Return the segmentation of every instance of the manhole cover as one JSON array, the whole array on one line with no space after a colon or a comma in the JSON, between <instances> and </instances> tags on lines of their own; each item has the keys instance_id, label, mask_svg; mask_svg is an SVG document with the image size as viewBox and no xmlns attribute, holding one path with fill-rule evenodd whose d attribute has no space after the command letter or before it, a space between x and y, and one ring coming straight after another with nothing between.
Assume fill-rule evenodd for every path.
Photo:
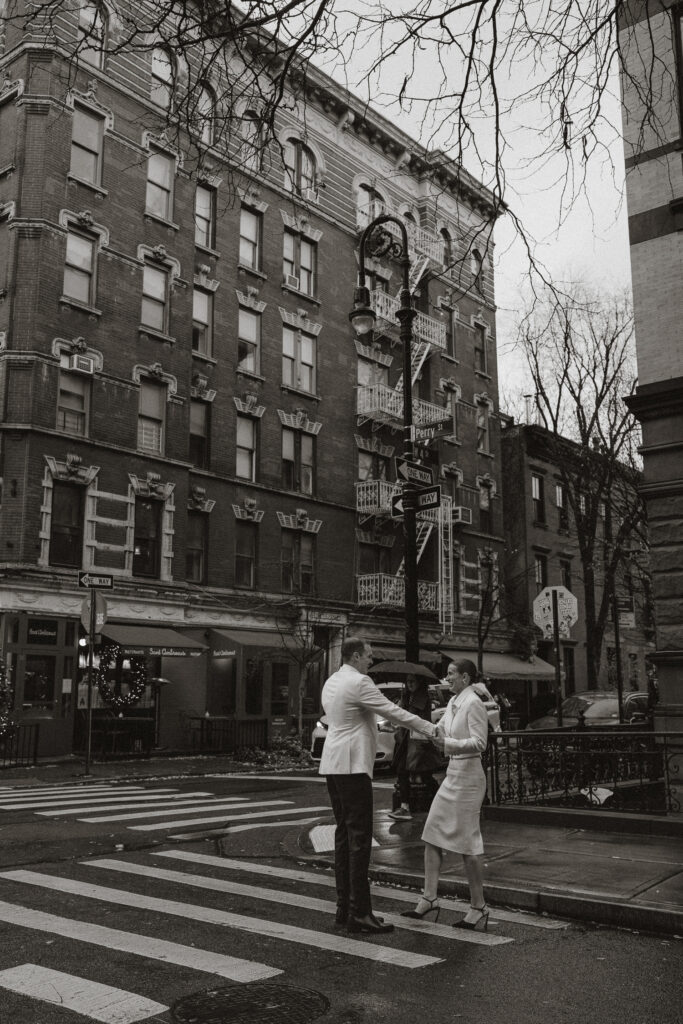
<instances>
[{"instance_id":1,"label":"manhole cover","mask_svg":"<svg viewBox=\"0 0 683 1024\"><path fill-rule=\"evenodd\" d=\"M325 997L316 992L296 988L281 984L252 983L230 985L193 994L177 1002L172 1009L173 1021L177 1024L252 1024L255 1020L260 1024L308 1024L327 1012L330 1004Z\"/></svg>"}]
</instances>

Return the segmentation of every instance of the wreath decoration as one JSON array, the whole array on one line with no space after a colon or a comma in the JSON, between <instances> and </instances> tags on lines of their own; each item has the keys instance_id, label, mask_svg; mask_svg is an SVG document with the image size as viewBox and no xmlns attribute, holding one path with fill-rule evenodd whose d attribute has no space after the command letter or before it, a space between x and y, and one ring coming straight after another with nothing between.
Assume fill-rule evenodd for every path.
<instances>
[{"instance_id":1,"label":"wreath decoration","mask_svg":"<svg viewBox=\"0 0 683 1024\"><path fill-rule=\"evenodd\" d=\"M108 644L100 651L99 666L96 672L96 680L99 692L104 702L115 710L119 710L136 704L143 694L147 681L147 673L144 663L141 659L130 658L130 669L132 680L128 693L124 695L117 695L107 680L106 675L112 665L117 659L121 652L120 646L115 644Z\"/></svg>"},{"instance_id":2,"label":"wreath decoration","mask_svg":"<svg viewBox=\"0 0 683 1024\"><path fill-rule=\"evenodd\" d=\"M11 736L15 729L15 724L11 719L14 701L14 693L12 685L8 678L4 662L0 659L0 738Z\"/></svg>"}]
</instances>

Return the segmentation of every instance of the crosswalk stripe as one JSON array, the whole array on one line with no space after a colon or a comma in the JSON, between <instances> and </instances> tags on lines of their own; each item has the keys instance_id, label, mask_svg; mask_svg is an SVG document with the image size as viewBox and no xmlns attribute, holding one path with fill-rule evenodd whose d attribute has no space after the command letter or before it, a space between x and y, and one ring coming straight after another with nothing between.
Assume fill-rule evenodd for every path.
<instances>
[{"instance_id":1,"label":"crosswalk stripe","mask_svg":"<svg viewBox=\"0 0 683 1024\"><path fill-rule=\"evenodd\" d=\"M132 794L118 795L98 794L86 797L79 796L61 797L54 799L44 799L12 805L6 805L0 804L0 809L32 809L39 813L41 808L64 808L69 809L71 805L81 805L87 810L91 810L90 805L105 802L114 806L123 803L137 803L144 800L156 800L160 802L177 799L185 795L192 796L211 797L211 792L199 792L195 794L181 794L174 790L154 790Z\"/></svg>"},{"instance_id":2,"label":"crosswalk stripe","mask_svg":"<svg viewBox=\"0 0 683 1024\"><path fill-rule=\"evenodd\" d=\"M273 811L254 812L246 814L231 814L227 820L225 816L219 817L208 817L178 821L129 826L130 830L149 831L194 825L213 823L231 824L232 822L247 819L261 818L300 813L318 812L328 809L327 805L302 808L298 807ZM271 804L286 803L285 801L270 801ZM107 819L81 819L85 821L94 820L109 820ZM256 803L248 806L258 806Z\"/></svg>"},{"instance_id":3,"label":"crosswalk stripe","mask_svg":"<svg viewBox=\"0 0 683 1024\"><path fill-rule=\"evenodd\" d=\"M176 884L249 897L255 899L332 914L336 913L336 902L306 896L299 892L293 893L278 889L269 889L213 877L163 869L155 865L149 866L135 862L121 861L108 858L99 858L89 861L80 861L82 866L97 867L143 877L166 880ZM490 946L503 944L514 941L510 938L471 931L455 931L451 927L404 918L398 915L383 912L385 921L403 930L425 932L450 940Z\"/></svg>"},{"instance_id":4,"label":"crosswalk stripe","mask_svg":"<svg viewBox=\"0 0 683 1024\"><path fill-rule=\"evenodd\" d=\"M53 817L86 813L90 814L109 811L118 812L129 810L138 810L158 808L166 806L173 809L184 804L194 804L198 797L204 798L211 797L211 793L189 793L163 796L153 799L143 796L118 804L116 799L94 806L81 806L76 808L62 807L45 811L35 811L38 816ZM241 798L226 798L238 802Z\"/></svg>"},{"instance_id":5,"label":"crosswalk stripe","mask_svg":"<svg viewBox=\"0 0 683 1024\"><path fill-rule=\"evenodd\" d=\"M234 981L247 983L272 977L284 973L279 969L256 962L174 942L56 915L0 901L0 919L6 923L60 936L122 952L174 964L178 966L217 975Z\"/></svg>"},{"instance_id":6,"label":"crosswalk stripe","mask_svg":"<svg viewBox=\"0 0 683 1024\"><path fill-rule=\"evenodd\" d=\"M24 964L0 972L0 987L54 1005L64 1007L103 1024L133 1024L165 1012L170 1009L165 1005L127 991L33 964Z\"/></svg>"},{"instance_id":7,"label":"crosswalk stripe","mask_svg":"<svg viewBox=\"0 0 683 1024\"><path fill-rule=\"evenodd\" d=\"M253 807L283 805L291 805L294 801L282 800L259 801L246 804L241 803L237 804L235 802L238 798L221 799L212 802L195 806L192 811L199 813L206 811L215 811L223 809L229 810L235 807L249 806ZM85 817L80 820L91 823L131 820L138 818L166 817L174 810L170 806L158 811L131 813L97 817ZM167 828L166 823L157 826L153 825L149 828ZM176 822L173 824L186 824L190 822ZM133 826L139 828L143 826ZM85 813L88 813L86 808Z\"/></svg>"},{"instance_id":8,"label":"crosswalk stripe","mask_svg":"<svg viewBox=\"0 0 683 1024\"><path fill-rule=\"evenodd\" d=\"M53 797L69 796L73 795L86 797L90 794L97 796L102 796L109 793L116 794L136 794L145 792L145 788L140 786L132 787L115 787L109 785L94 787L84 787L64 789L55 787L43 790L24 790L20 792L16 790L5 793L0 793L0 799L10 806L22 801L32 799L38 799Z\"/></svg>"},{"instance_id":9,"label":"crosswalk stripe","mask_svg":"<svg viewBox=\"0 0 683 1024\"><path fill-rule=\"evenodd\" d=\"M335 889L335 878L319 873L287 868L249 861L244 861L196 852L181 850L155 850L150 852L151 856L220 868L220 869L308 883ZM520 912L507 911L496 908L491 910L491 914L495 921L501 920L549 930L566 929L569 925L565 922L548 920ZM417 898L415 892L375 884L371 884L372 895L414 905ZM469 901L445 897L438 897L444 909L462 912L470 908Z\"/></svg>"},{"instance_id":10,"label":"crosswalk stripe","mask_svg":"<svg viewBox=\"0 0 683 1024\"><path fill-rule=\"evenodd\" d=\"M270 822L254 822L247 824L232 826L228 823L230 834L261 828L267 828L290 827L294 825L307 825L319 819L316 817L314 818L308 818L292 821Z\"/></svg>"},{"instance_id":11,"label":"crosswalk stripe","mask_svg":"<svg viewBox=\"0 0 683 1024\"><path fill-rule=\"evenodd\" d=\"M73 895L87 897L110 903L218 925L285 941L411 969L419 968L441 962L443 958L405 951L349 938L301 928L285 923L250 917L198 905L166 900L139 893L134 893L76 881L62 876L50 876L22 869L0 873L0 879L7 879Z\"/></svg>"}]
</instances>

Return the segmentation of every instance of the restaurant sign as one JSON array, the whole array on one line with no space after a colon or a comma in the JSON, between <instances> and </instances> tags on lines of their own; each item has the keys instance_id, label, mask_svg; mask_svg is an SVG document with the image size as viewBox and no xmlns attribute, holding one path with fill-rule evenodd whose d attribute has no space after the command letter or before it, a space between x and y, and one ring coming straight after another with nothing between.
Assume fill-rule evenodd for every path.
<instances>
[{"instance_id":1,"label":"restaurant sign","mask_svg":"<svg viewBox=\"0 0 683 1024\"><path fill-rule=\"evenodd\" d=\"M122 644L122 650L125 656L136 658L142 658L150 656L155 657L199 657L204 652L200 650L177 647L155 646L129 645Z\"/></svg>"}]
</instances>

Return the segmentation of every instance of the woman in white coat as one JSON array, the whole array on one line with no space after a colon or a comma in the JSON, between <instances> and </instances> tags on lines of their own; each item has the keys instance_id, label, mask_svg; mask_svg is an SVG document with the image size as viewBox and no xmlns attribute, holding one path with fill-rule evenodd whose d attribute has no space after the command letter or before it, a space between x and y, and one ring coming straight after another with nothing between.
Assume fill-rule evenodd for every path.
<instances>
[{"instance_id":1,"label":"woman in white coat","mask_svg":"<svg viewBox=\"0 0 683 1024\"><path fill-rule=\"evenodd\" d=\"M440 871L444 852L454 852L462 855L470 892L470 911L453 927L474 930L487 930L489 912L485 903L482 872L483 844L480 827L480 813L486 789L486 780L480 755L486 748L488 736L488 720L486 708L472 686L478 673L473 663L466 659L450 664L446 677L453 695L439 724L437 736L431 741L449 758L447 774L433 801L423 830L425 875L423 894L414 910L404 913L405 917L438 919L440 909L437 894Z\"/></svg>"}]
</instances>

